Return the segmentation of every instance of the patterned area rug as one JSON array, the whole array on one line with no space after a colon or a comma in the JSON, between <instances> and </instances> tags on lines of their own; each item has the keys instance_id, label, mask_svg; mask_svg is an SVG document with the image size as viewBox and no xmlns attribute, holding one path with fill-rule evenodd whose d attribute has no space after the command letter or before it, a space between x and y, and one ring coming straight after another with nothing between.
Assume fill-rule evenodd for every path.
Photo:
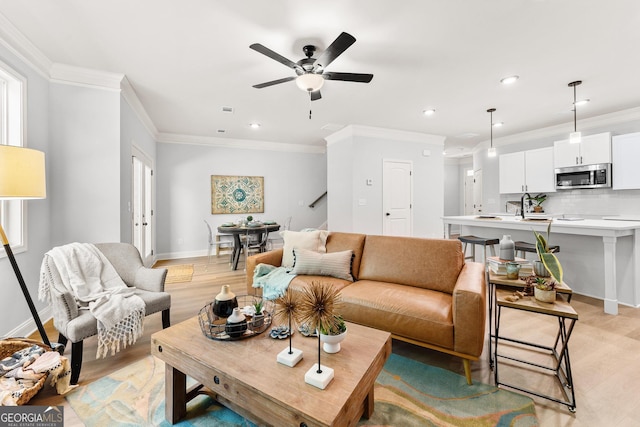
<instances>
[{"instance_id":1,"label":"patterned area rug","mask_svg":"<svg viewBox=\"0 0 640 427\"><path fill-rule=\"evenodd\" d=\"M533 402L529 397L483 384L467 385L464 377L443 369L430 366L392 353L375 384L375 412L371 419L360 421L359 426L506 426L529 427L538 425ZM151 355L142 360L88 385L80 387L65 397L85 425L170 425L164 418L164 363ZM252 423L206 396L200 396L189 403L187 418L176 425L182 426L255 426Z\"/></svg>"},{"instance_id":2,"label":"patterned area rug","mask_svg":"<svg viewBox=\"0 0 640 427\"><path fill-rule=\"evenodd\" d=\"M192 279L194 268L193 264L186 264L182 265L174 265L164 266L160 268L165 268L168 270L167 275L165 282L166 284L175 283L186 282L190 282Z\"/></svg>"}]
</instances>

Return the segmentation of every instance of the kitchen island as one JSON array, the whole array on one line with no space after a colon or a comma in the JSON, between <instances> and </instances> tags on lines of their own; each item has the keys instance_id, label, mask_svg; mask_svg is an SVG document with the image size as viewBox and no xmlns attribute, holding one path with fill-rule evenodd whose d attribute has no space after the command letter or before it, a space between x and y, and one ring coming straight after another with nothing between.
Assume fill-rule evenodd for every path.
<instances>
[{"instance_id":1,"label":"kitchen island","mask_svg":"<svg viewBox=\"0 0 640 427\"><path fill-rule=\"evenodd\" d=\"M552 222L549 244L561 246L558 257L563 267L565 280L571 284L575 293L594 297L604 300L604 311L609 314L618 314L618 303L640 308L640 221L589 219L570 221L554 218ZM473 235L490 238L500 238L506 234L511 235L514 241L534 242L533 230L545 235L549 220L525 219L515 216L474 216L449 216L443 218L445 238L450 238L452 225L459 225L461 235ZM536 254L528 254L529 259L535 259Z\"/></svg>"}]
</instances>

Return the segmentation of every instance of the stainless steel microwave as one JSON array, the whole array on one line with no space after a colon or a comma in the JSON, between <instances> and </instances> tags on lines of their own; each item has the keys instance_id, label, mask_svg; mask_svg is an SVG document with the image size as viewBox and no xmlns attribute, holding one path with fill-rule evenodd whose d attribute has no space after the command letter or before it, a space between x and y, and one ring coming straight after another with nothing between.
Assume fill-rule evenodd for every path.
<instances>
[{"instance_id":1,"label":"stainless steel microwave","mask_svg":"<svg viewBox=\"0 0 640 427\"><path fill-rule=\"evenodd\" d=\"M573 189L596 188L606 188L611 187L612 174L611 171L611 163L599 164L576 166L555 169L556 183L556 189Z\"/></svg>"}]
</instances>

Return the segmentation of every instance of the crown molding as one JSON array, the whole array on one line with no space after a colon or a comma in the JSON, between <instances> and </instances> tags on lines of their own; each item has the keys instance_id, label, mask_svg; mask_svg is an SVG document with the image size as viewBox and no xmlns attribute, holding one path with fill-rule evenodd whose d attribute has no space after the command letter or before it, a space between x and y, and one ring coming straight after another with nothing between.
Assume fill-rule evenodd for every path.
<instances>
[{"instance_id":1,"label":"crown molding","mask_svg":"<svg viewBox=\"0 0 640 427\"><path fill-rule=\"evenodd\" d=\"M87 87L98 88L117 91L121 91L121 83L125 76L123 73L115 73L79 67L58 63L53 63L50 69L50 81L52 82L76 85Z\"/></svg>"},{"instance_id":2,"label":"crown molding","mask_svg":"<svg viewBox=\"0 0 640 427\"><path fill-rule=\"evenodd\" d=\"M52 65L52 61L47 57L20 32L4 15L0 13L0 44L7 48L11 53L15 55L43 77L49 79L49 71Z\"/></svg>"},{"instance_id":3,"label":"crown molding","mask_svg":"<svg viewBox=\"0 0 640 427\"><path fill-rule=\"evenodd\" d=\"M408 131L375 127L358 125L348 125L342 129L324 138L328 145L334 144L346 139L358 136L380 139L391 140L401 142L412 142L434 144L444 146L445 136Z\"/></svg>"},{"instance_id":4,"label":"crown molding","mask_svg":"<svg viewBox=\"0 0 640 427\"><path fill-rule=\"evenodd\" d=\"M155 125L149 116L128 79L124 76L121 82L121 94L124 99L133 110L142 124L152 137L153 139L157 141L159 137L159 133Z\"/></svg>"},{"instance_id":5,"label":"crown molding","mask_svg":"<svg viewBox=\"0 0 640 427\"><path fill-rule=\"evenodd\" d=\"M267 150L268 151L295 152L317 154L324 154L326 151L325 147L319 146L310 146L294 144L278 143L267 141L210 137L164 133L158 133L157 142L162 143L180 144L201 145L235 149Z\"/></svg>"}]
</instances>

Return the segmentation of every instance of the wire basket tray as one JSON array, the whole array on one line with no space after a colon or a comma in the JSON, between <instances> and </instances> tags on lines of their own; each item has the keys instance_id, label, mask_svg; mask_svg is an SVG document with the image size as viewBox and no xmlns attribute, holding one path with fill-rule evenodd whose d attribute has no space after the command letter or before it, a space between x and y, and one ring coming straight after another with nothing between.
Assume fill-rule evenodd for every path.
<instances>
[{"instance_id":1,"label":"wire basket tray","mask_svg":"<svg viewBox=\"0 0 640 427\"><path fill-rule=\"evenodd\" d=\"M231 341L249 338L260 334L270 327L275 306L274 301L264 300L261 297L249 295L237 295L238 306L245 317L247 321L247 330L241 335L237 337L233 337L226 332L226 318L222 318L213 313L213 308L214 302L210 302L200 309L198 316L201 329L204 335L210 339L222 341ZM254 304L260 301L263 303L263 319L255 315Z\"/></svg>"}]
</instances>

